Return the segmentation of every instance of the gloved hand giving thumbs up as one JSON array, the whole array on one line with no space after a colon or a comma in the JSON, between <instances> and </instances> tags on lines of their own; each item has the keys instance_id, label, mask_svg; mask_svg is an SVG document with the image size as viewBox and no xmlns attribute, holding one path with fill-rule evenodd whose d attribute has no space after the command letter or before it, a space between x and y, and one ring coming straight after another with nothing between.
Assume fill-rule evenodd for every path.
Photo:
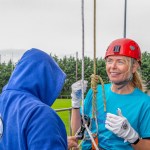
<instances>
[{"instance_id":1,"label":"gloved hand giving thumbs up","mask_svg":"<svg viewBox=\"0 0 150 150\"><path fill-rule=\"evenodd\" d=\"M124 139L130 143L133 144L137 143L139 140L139 136L137 132L133 129L127 119L122 115L121 111L122 110L118 108L118 115L110 114L112 113L107 113L107 115L105 125L106 128L111 131L119 137L120 137Z\"/></svg>"}]
</instances>

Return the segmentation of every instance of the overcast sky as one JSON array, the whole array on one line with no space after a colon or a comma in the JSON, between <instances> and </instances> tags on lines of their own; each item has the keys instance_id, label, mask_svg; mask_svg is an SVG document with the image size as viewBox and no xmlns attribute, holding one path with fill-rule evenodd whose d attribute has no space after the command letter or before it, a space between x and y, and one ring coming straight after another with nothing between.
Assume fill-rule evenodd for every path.
<instances>
[{"instance_id":1,"label":"overcast sky","mask_svg":"<svg viewBox=\"0 0 150 150\"><path fill-rule=\"evenodd\" d=\"M0 55L2 50L5 50L5 55L0 59L4 59L7 54L9 49L13 50L16 49L20 51L29 49L33 47L41 49L49 53L55 54L61 57L65 55L70 57L70 55L75 56L75 53L78 51L80 58L82 53L82 39L81 4L81 0L0 0ZM97 44L96 43L97 50L96 57L104 57L105 51L112 40L123 37L124 13L124 0L97 0ZM127 0L127 37L132 38L139 43L142 51L150 51L150 0ZM93 0L84 0L85 8L85 55L93 58ZM14 60L17 55L14 51L11 54Z\"/></svg>"}]
</instances>

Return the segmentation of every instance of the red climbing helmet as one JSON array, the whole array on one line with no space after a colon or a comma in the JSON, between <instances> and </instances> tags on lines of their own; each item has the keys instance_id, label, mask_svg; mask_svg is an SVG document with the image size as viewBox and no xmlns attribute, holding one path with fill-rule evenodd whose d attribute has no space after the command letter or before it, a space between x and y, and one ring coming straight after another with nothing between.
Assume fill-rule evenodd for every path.
<instances>
[{"instance_id":1,"label":"red climbing helmet","mask_svg":"<svg viewBox=\"0 0 150 150\"><path fill-rule=\"evenodd\" d=\"M114 40L109 46L107 50L105 56L105 60L106 58L106 57L114 55L118 55L125 56L129 57L134 58L139 62L141 63L141 53L139 45L134 41L130 39L125 38L121 38L121 39Z\"/></svg>"}]
</instances>

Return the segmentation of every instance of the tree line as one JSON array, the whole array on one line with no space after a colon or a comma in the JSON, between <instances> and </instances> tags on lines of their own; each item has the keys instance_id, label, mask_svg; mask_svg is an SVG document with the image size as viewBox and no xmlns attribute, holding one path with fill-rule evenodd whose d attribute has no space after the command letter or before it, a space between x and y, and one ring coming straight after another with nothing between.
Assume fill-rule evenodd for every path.
<instances>
[{"instance_id":1,"label":"tree line","mask_svg":"<svg viewBox=\"0 0 150 150\"><path fill-rule=\"evenodd\" d=\"M62 90L61 95L70 95L71 91L71 86L76 80L80 80L82 77L82 59L76 59L76 58L71 56L69 57L64 56L63 58L57 58L59 57L55 55L53 56L52 56L66 74L67 76L64 86ZM150 88L150 53L147 52L143 52L142 55L142 63L141 67L140 72L144 81L148 88L149 90ZM7 63L1 63L0 66L0 92L1 92L4 85L7 84L7 83L12 72L15 67L11 60ZM91 80L90 76L93 74L94 70L94 63L92 59L88 57L85 56L84 61L84 79L88 81L88 88L90 88ZM105 66L105 60L101 58L97 58L96 61L96 74L102 77L104 83L109 83L109 80L106 73Z\"/></svg>"}]
</instances>

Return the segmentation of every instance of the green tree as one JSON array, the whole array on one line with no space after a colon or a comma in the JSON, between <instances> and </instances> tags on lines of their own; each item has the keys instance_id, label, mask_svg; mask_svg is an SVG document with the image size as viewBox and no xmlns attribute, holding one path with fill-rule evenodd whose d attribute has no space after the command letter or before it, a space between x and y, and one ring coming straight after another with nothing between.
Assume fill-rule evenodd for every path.
<instances>
[{"instance_id":1,"label":"green tree","mask_svg":"<svg viewBox=\"0 0 150 150\"><path fill-rule=\"evenodd\" d=\"M82 77L82 59L75 60L77 59L71 56L69 57L57 58L59 57L55 55L51 57L53 57L62 69L66 74L67 75L67 79L66 80L61 94L64 95L70 95L71 91L71 86L76 80L76 63L78 64L77 73L78 79L79 81ZM150 53L146 52L145 52L143 53L142 54L142 60L141 71L142 77L145 81L149 89L150 89L150 64ZM2 88L8 81L12 71L14 68L14 64L13 66L11 59L7 64L5 63L0 64L0 90L1 92ZM94 70L94 68L93 59L90 58L85 56L84 61L84 79L88 81L88 88L90 88L91 84L91 80L90 76L93 74ZM106 73L105 66L105 60L101 58L97 58L96 61L96 74L101 76L105 84L109 82L109 80Z\"/></svg>"},{"instance_id":2,"label":"green tree","mask_svg":"<svg viewBox=\"0 0 150 150\"><path fill-rule=\"evenodd\" d=\"M142 54L142 62L141 69L142 77L144 80L149 90L150 88L150 53L146 52L145 52L143 53Z\"/></svg>"},{"instance_id":3,"label":"green tree","mask_svg":"<svg viewBox=\"0 0 150 150\"><path fill-rule=\"evenodd\" d=\"M6 85L10 77L11 73L14 68L12 61L11 60L7 63L9 64L4 63L0 64L0 92L5 84Z\"/></svg>"}]
</instances>

